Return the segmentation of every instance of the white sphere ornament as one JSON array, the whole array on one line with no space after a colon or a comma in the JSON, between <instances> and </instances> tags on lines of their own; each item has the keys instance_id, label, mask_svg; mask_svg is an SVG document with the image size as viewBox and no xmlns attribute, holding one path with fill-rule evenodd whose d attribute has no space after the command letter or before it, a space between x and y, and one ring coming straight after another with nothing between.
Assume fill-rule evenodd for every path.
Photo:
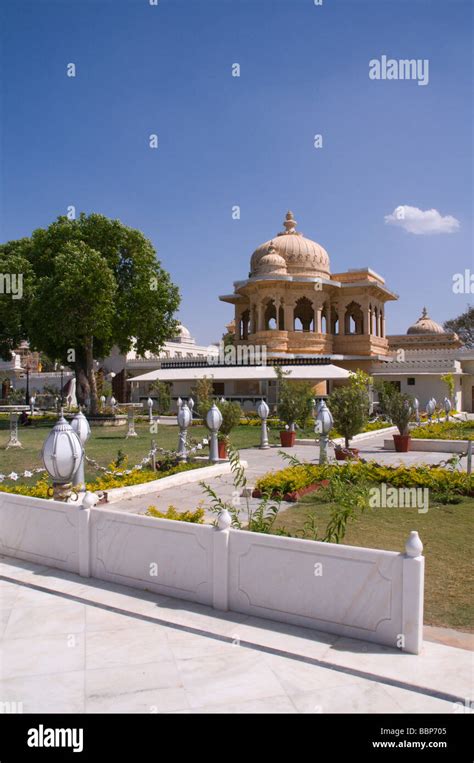
<instances>
[{"instance_id":1,"label":"white sphere ornament","mask_svg":"<svg viewBox=\"0 0 474 763\"><path fill-rule=\"evenodd\" d=\"M257 412L259 416L261 419L265 419L268 417L269 413L269 407L266 402L266 401L262 400L258 406L257 408Z\"/></svg>"},{"instance_id":2,"label":"white sphere ornament","mask_svg":"<svg viewBox=\"0 0 474 763\"><path fill-rule=\"evenodd\" d=\"M80 410L74 417L71 423L71 426L78 436L82 446L84 446L89 437L90 437L91 431L89 423L87 419Z\"/></svg>"},{"instance_id":3,"label":"white sphere ornament","mask_svg":"<svg viewBox=\"0 0 474 763\"><path fill-rule=\"evenodd\" d=\"M79 467L83 457L83 448L77 434L67 422L61 413L61 417L51 430L42 448L42 458L45 468L55 483L69 483Z\"/></svg>"}]
</instances>

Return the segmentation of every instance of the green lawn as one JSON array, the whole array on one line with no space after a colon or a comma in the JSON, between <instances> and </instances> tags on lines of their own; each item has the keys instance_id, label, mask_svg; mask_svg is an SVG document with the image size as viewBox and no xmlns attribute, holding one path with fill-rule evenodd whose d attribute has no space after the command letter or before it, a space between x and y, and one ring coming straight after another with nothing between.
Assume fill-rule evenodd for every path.
<instances>
[{"instance_id":1,"label":"green lawn","mask_svg":"<svg viewBox=\"0 0 474 763\"><path fill-rule=\"evenodd\" d=\"M428 512L422 515L415 509L369 509L350 525L343 541L344 544L399 551L403 550L410 531L417 530L424 545L425 565L425 611L424 620L426 624L456 628L465 631L474 631L474 581L472 572L473 552L473 520L474 498L463 497L461 503L454 505L430 505ZM321 529L326 526L330 512L329 504L319 504L314 496L309 495L298 504L280 514L275 526L282 527L293 533L302 527L308 513L315 512Z\"/></svg>"},{"instance_id":2,"label":"green lawn","mask_svg":"<svg viewBox=\"0 0 474 763\"><path fill-rule=\"evenodd\" d=\"M132 466L140 461L151 448L151 442L154 438L158 446L170 450L176 450L178 443L178 426L158 425L157 435L150 435L148 424L140 422L135 425L138 437L126 439L127 426L113 427L93 427L91 436L86 447L88 457L96 459L101 466L107 466L116 457L119 449L129 457L128 466ZM19 435L23 449L5 449L9 436L8 421L0 419L0 472L8 475L11 471L20 472L29 469L42 466L41 449L52 423L43 422L31 427L19 428ZM242 448L258 446L260 441L260 427L246 426L239 426L231 433L231 444L238 448ZM193 426L188 431L188 441L202 439L209 436L208 430L203 426ZM269 435L270 442L275 443L279 442L279 430L270 430ZM87 467L86 472L86 480L91 481L98 475L97 471ZM27 484L34 484L35 478L19 479L16 484L23 482ZM198 455L208 455L207 446ZM9 481L4 484L14 484Z\"/></svg>"}]
</instances>

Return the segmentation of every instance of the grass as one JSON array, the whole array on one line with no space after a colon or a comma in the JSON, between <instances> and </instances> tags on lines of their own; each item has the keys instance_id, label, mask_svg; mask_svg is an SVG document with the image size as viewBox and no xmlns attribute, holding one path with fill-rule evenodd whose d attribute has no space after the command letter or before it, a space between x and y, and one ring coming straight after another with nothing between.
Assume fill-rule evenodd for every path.
<instances>
[{"instance_id":1,"label":"grass","mask_svg":"<svg viewBox=\"0 0 474 763\"><path fill-rule=\"evenodd\" d=\"M349 525L343 544L398 551L403 551L410 531L416 528L424 545L425 567L425 607L424 620L425 624L455 628L464 631L474 631L474 583L472 571L473 550L473 520L474 498L463 497L457 505L442 505L433 501L426 514L419 514L416 509L390 509L386 508L368 509L354 522ZM292 533L302 528L308 514L313 512L317 515L319 528L325 527L330 515L330 505L318 503L314 495L309 495L295 506L285 511L278 517L275 527L283 527Z\"/></svg>"},{"instance_id":2,"label":"grass","mask_svg":"<svg viewBox=\"0 0 474 763\"><path fill-rule=\"evenodd\" d=\"M97 461L102 466L107 466L116 457L119 450L128 456L128 468L139 462L150 451L152 438L158 446L168 450L176 450L178 443L178 426L158 425L158 433L151 435L148 424L140 422L134 426L139 437L126 439L127 426L113 427L93 427L91 436L86 445L86 454ZM9 436L9 423L5 420L0 420L0 472L6 474L14 471L18 473L25 470L43 466L41 458L41 449L53 422L43 422L29 427L19 428L19 436L23 449L5 449ZM258 446L260 442L260 427L239 426L231 434L231 444L238 449ZM188 440L201 440L209 436L208 430L203 426L193 426L188 431ZM279 443L279 430L271 429L268 434L271 443ZM86 481L92 481L99 473L94 469L86 467ZM36 477L24 479L20 478L15 484L34 484ZM198 455L208 455L208 450L206 446ZM8 480L5 484L14 484Z\"/></svg>"}]
</instances>

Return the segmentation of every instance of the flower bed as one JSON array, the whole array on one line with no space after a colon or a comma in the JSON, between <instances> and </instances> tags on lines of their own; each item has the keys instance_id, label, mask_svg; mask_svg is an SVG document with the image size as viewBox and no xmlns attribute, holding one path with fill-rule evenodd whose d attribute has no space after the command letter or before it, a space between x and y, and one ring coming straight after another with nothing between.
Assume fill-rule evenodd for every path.
<instances>
[{"instance_id":1,"label":"flower bed","mask_svg":"<svg viewBox=\"0 0 474 763\"><path fill-rule=\"evenodd\" d=\"M263 494L268 494L272 497L283 497L314 485L318 486L330 476L332 470L337 469L355 484L360 482L375 483L384 483L399 487L426 487L437 492L449 488L461 495L474 495L474 477L463 472L455 471L435 465L414 467L394 467L381 465L374 462L366 463L345 463L341 466L333 465L322 465L302 464L286 468L282 470L266 474L256 482L255 490Z\"/></svg>"},{"instance_id":2,"label":"flower bed","mask_svg":"<svg viewBox=\"0 0 474 763\"><path fill-rule=\"evenodd\" d=\"M118 488L142 484L148 482L161 479L175 474L205 466L209 462L185 462L172 467L166 471L134 470L125 475L120 475L107 473L97 478L92 482L88 482L86 486L88 491L95 492L100 492ZM52 484L49 480L42 478L33 485L18 485L6 486L4 483L0 484L0 491L45 499L50 498L50 491Z\"/></svg>"},{"instance_id":3,"label":"flower bed","mask_svg":"<svg viewBox=\"0 0 474 763\"><path fill-rule=\"evenodd\" d=\"M410 431L411 437L417 439L430 439L453 440L474 440L474 421L450 421L448 422L427 424L422 427L416 427Z\"/></svg>"}]
</instances>

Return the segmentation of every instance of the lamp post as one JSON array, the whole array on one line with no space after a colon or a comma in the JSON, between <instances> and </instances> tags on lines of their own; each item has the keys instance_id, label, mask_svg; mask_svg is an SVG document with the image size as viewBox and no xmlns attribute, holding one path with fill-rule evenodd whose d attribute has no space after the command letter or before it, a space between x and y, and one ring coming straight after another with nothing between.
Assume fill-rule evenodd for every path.
<instances>
[{"instance_id":1,"label":"lamp post","mask_svg":"<svg viewBox=\"0 0 474 763\"><path fill-rule=\"evenodd\" d=\"M192 417L191 411L186 403L183 403L177 415L177 422L179 426L179 430L178 454L181 461L186 461L187 457L186 447L187 433L187 429L191 423Z\"/></svg>"},{"instance_id":2,"label":"lamp post","mask_svg":"<svg viewBox=\"0 0 474 763\"><path fill-rule=\"evenodd\" d=\"M206 416L206 423L211 433L209 448L209 460L216 463L219 459L218 452L218 432L223 422L222 414L214 402Z\"/></svg>"},{"instance_id":3,"label":"lamp post","mask_svg":"<svg viewBox=\"0 0 474 763\"><path fill-rule=\"evenodd\" d=\"M33 416L34 414L34 408L36 400L35 396L31 396L29 400L30 410L30 415Z\"/></svg>"},{"instance_id":4,"label":"lamp post","mask_svg":"<svg viewBox=\"0 0 474 763\"><path fill-rule=\"evenodd\" d=\"M21 448L23 447L19 439L18 432L18 413L15 411L10 413L10 430L9 441L7 442L6 449L13 448L11 447Z\"/></svg>"},{"instance_id":5,"label":"lamp post","mask_svg":"<svg viewBox=\"0 0 474 763\"><path fill-rule=\"evenodd\" d=\"M324 401L321 401L321 404L319 405L316 419L315 432L319 433L320 453L319 463L323 464L327 462L327 455L328 435L333 426L333 417L329 409Z\"/></svg>"},{"instance_id":6,"label":"lamp post","mask_svg":"<svg viewBox=\"0 0 474 763\"><path fill-rule=\"evenodd\" d=\"M79 437L65 419L61 410L60 419L50 431L43 445L42 452L42 459L46 470L53 480L53 496L56 501L67 501L71 494L72 480L78 469L84 456L84 452Z\"/></svg>"},{"instance_id":7,"label":"lamp post","mask_svg":"<svg viewBox=\"0 0 474 763\"><path fill-rule=\"evenodd\" d=\"M113 416L115 413L115 407L117 403L117 402L114 396L112 396L110 400L110 402Z\"/></svg>"},{"instance_id":8,"label":"lamp post","mask_svg":"<svg viewBox=\"0 0 474 763\"><path fill-rule=\"evenodd\" d=\"M29 382L30 366L29 361L27 358L26 365L26 383L25 400L25 404L29 406L30 400Z\"/></svg>"},{"instance_id":9,"label":"lamp post","mask_svg":"<svg viewBox=\"0 0 474 763\"><path fill-rule=\"evenodd\" d=\"M183 403L182 398L180 397L178 397L177 402L177 410L179 411Z\"/></svg>"},{"instance_id":10,"label":"lamp post","mask_svg":"<svg viewBox=\"0 0 474 763\"><path fill-rule=\"evenodd\" d=\"M418 424L420 423L419 408L419 400L415 397L413 400L413 405L415 413L416 423Z\"/></svg>"},{"instance_id":11,"label":"lamp post","mask_svg":"<svg viewBox=\"0 0 474 763\"><path fill-rule=\"evenodd\" d=\"M100 399L101 407L101 412L104 412L105 407L106 399L105 395L101 395Z\"/></svg>"},{"instance_id":12,"label":"lamp post","mask_svg":"<svg viewBox=\"0 0 474 763\"><path fill-rule=\"evenodd\" d=\"M191 396L188 400L188 406L191 412L191 416L193 419L193 411L195 403L192 397Z\"/></svg>"},{"instance_id":13,"label":"lamp post","mask_svg":"<svg viewBox=\"0 0 474 763\"><path fill-rule=\"evenodd\" d=\"M64 404L63 389L63 383L64 367L62 364L60 367L60 399L61 409L62 409Z\"/></svg>"},{"instance_id":14,"label":"lamp post","mask_svg":"<svg viewBox=\"0 0 474 763\"><path fill-rule=\"evenodd\" d=\"M435 408L435 402L431 399L430 399L425 408L428 417L429 423L432 423L432 416L434 412Z\"/></svg>"},{"instance_id":15,"label":"lamp post","mask_svg":"<svg viewBox=\"0 0 474 763\"><path fill-rule=\"evenodd\" d=\"M257 412L261 420L261 434L260 449L269 449L267 424L267 420L269 413L269 408L266 402L262 399L260 403L257 408Z\"/></svg>"},{"instance_id":16,"label":"lamp post","mask_svg":"<svg viewBox=\"0 0 474 763\"><path fill-rule=\"evenodd\" d=\"M78 437L84 453L77 471L73 477L73 486L79 486L79 492L85 492L86 489L85 484L85 445L91 433L89 422L80 409L79 411L74 417L71 423L71 427Z\"/></svg>"},{"instance_id":17,"label":"lamp post","mask_svg":"<svg viewBox=\"0 0 474 763\"><path fill-rule=\"evenodd\" d=\"M153 401L151 397L149 397L147 401L147 403L149 414L149 423L151 424L153 421Z\"/></svg>"},{"instance_id":18,"label":"lamp post","mask_svg":"<svg viewBox=\"0 0 474 763\"><path fill-rule=\"evenodd\" d=\"M452 407L451 402L446 396L444 399L444 408L446 416L446 421L449 421L449 414L451 410Z\"/></svg>"}]
</instances>

